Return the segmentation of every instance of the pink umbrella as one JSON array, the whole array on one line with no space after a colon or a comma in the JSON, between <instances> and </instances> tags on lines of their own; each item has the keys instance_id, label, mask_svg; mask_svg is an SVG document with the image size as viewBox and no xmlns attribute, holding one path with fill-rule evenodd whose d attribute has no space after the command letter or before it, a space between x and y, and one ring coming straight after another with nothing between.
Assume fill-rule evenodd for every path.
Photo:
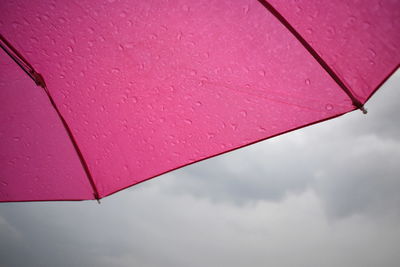
<instances>
[{"instance_id":1,"label":"pink umbrella","mask_svg":"<svg viewBox=\"0 0 400 267\"><path fill-rule=\"evenodd\" d=\"M117 1L18 1L0 2L1 59L0 64L0 201L78 200L99 199L133 185L186 165L358 109L365 111L363 105L400 64L400 1L328 1L307 0L280 1L232 0Z\"/></svg>"}]
</instances>

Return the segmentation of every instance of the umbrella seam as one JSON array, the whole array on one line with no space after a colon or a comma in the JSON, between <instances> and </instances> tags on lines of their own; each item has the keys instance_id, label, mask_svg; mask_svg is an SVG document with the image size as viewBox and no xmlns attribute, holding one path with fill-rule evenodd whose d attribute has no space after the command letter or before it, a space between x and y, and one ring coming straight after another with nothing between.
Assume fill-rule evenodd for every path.
<instances>
[{"instance_id":1,"label":"umbrella seam","mask_svg":"<svg viewBox=\"0 0 400 267\"><path fill-rule=\"evenodd\" d=\"M264 6L277 20L281 22L303 46L329 75L347 95L351 99L352 103L356 108L361 110L363 113L367 113L365 109L362 102L355 97L352 92L332 69L325 61L317 52L300 34L288 21L285 17L266 0L257 0L260 4Z\"/></svg>"}]
</instances>

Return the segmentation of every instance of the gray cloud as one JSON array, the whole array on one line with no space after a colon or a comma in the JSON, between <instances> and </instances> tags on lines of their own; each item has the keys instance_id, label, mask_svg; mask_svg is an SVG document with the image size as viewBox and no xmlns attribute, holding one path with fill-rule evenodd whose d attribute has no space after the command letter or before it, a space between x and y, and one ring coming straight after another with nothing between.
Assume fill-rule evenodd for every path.
<instances>
[{"instance_id":1,"label":"gray cloud","mask_svg":"<svg viewBox=\"0 0 400 267\"><path fill-rule=\"evenodd\" d=\"M297 149L297 153L293 153L288 155L286 151L270 142L253 147L244 149L227 154L217 158L196 164L175 173L174 177L176 182L169 189L173 194L178 193L189 193L201 197L206 197L216 201L229 201L239 204L243 204L248 201L266 200L277 201L281 200L288 191L295 192L300 192L304 190L310 182L312 173L303 167L306 162L302 159L298 159L297 155L302 152Z\"/></svg>"},{"instance_id":2,"label":"gray cloud","mask_svg":"<svg viewBox=\"0 0 400 267\"><path fill-rule=\"evenodd\" d=\"M7 222L21 233L22 241L13 248L13 253L2 258L3 265L8 266L50 266L184 266L241 266L250 263L254 266L263 266L267 265L280 266L397 266L399 258L396 245L400 237L400 230L397 225L384 222L374 223L361 216L357 216L334 222L326 221L323 208L316 195L311 191L288 196L279 202L258 201L251 204L238 206L224 202L215 203L203 198L199 199L188 195L171 195L163 192L162 186L151 182L134 190L124 192L103 202L100 206L94 203L68 203L25 205L8 205L2 208L2 215L11 219ZM5 248L10 240L1 238ZM29 250L23 250L24 246L28 246Z\"/></svg>"},{"instance_id":3,"label":"gray cloud","mask_svg":"<svg viewBox=\"0 0 400 267\"><path fill-rule=\"evenodd\" d=\"M314 187L325 202L329 214L336 216L346 216L356 213L366 213L374 216L387 214L400 215L399 205L400 201L398 190L400 187L400 181L399 177L400 169L398 162L400 155L400 142L379 140L374 136L367 136L349 145L349 149L343 149L343 153L337 154L330 164L316 173L316 182Z\"/></svg>"}]
</instances>

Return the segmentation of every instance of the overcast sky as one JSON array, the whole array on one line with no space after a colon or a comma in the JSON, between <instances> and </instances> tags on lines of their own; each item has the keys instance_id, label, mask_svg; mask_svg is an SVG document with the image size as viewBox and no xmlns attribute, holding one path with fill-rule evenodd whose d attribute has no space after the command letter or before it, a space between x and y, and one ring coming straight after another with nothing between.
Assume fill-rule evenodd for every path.
<instances>
[{"instance_id":1,"label":"overcast sky","mask_svg":"<svg viewBox=\"0 0 400 267\"><path fill-rule=\"evenodd\" d=\"M400 117L399 113L400 85L400 72L397 72L367 104L368 116L357 111L329 121L287 134L175 171L103 199L100 206L96 202L0 203L0 266L116 266L159 267L216 266L220 267L251 266L302 266L337 267L400 266Z\"/></svg>"}]
</instances>

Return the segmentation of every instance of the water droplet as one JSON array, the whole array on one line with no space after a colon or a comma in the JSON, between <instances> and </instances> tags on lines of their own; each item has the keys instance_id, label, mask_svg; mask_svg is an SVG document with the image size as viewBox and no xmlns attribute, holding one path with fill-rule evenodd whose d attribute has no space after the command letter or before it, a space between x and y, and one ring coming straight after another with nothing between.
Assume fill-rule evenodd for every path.
<instances>
[{"instance_id":1,"label":"water droplet","mask_svg":"<svg viewBox=\"0 0 400 267\"><path fill-rule=\"evenodd\" d=\"M62 17L58 18L58 21L61 23L65 23L66 21L66 19Z\"/></svg>"},{"instance_id":2,"label":"water droplet","mask_svg":"<svg viewBox=\"0 0 400 267\"><path fill-rule=\"evenodd\" d=\"M8 186L8 183L4 181L1 181L1 185L6 186Z\"/></svg>"},{"instance_id":3,"label":"water droplet","mask_svg":"<svg viewBox=\"0 0 400 267\"><path fill-rule=\"evenodd\" d=\"M202 76L200 80L198 85L200 86L204 86L206 83L207 81L208 83L209 78L205 76Z\"/></svg>"},{"instance_id":4,"label":"water droplet","mask_svg":"<svg viewBox=\"0 0 400 267\"><path fill-rule=\"evenodd\" d=\"M127 24L129 28L130 27L134 25L133 24L132 20L127 20Z\"/></svg>"},{"instance_id":5,"label":"water droplet","mask_svg":"<svg viewBox=\"0 0 400 267\"><path fill-rule=\"evenodd\" d=\"M19 137L13 137L13 140L17 142L21 140L21 138Z\"/></svg>"},{"instance_id":6,"label":"water droplet","mask_svg":"<svg viewBox=\"0 0 400 267\"><path fill-rule=\"evenodd\" d=\"M333 106L331 104L327 104L325 107L325 109L329 111L333 109Z\"/></svg>"},{"instance_id":7,"label":"water droplet","mask_svg":"<svg viewBox=\"0 0 400 267\"><path fill-rule=\"evenodd\" d=\"M305 82L306 85L310 85L311 83L310 79L306 79Z\"/></svg>"},{"instance_id":8,"label":"water droplet","mask_svg":"<svg viewBox=\"0 0 400 267\"><path fill-rule=\"evenodd\" d=\"M38 43L39 41L40 40L36 37L31 37L30 40L34 43Z\"/></svg>"},{"instance_id":9,"label":"water droplet","mask_svg":"<svg viewBox=\"0 0 400 267\"><path fill-rule=\"evenodd\" d=\"M364 21L362 25L364 29L365 30L369 30L370 26L371 28L371 23L366 21Z\"/></svg>"},{"instance_id":10,"label":"water droplet","mask_svg":"<svg viewBox=\"0 0 400 267\"><path fill-rule=\"evenodd\" d=\"M214 138L216 135L215 133L210 132L208 133L207 134L207 138L210 139Z\"/></svg>"},{"instance_id":11,"label":"water droplet","mask_svg":"<svg viewBox=\"0 0 400 267\"><path fill-rule=\"evenodd\" d=\"M187 124L191 125L192 123L193 122L189 119L185 119L184 122Z\"/></svg>"},{"instance_id":12,"label":"water droplet","mask_svg":"<svg viewBox=\"0 0 400 267\"><path fill-rule=\"evenodd\" d=\"M246 117L247 117L247 111L245 110L241 110L243 111L240 111L241 116Z\"/></svg>"},{"instance_id":13,"label":"water droplet","mask_svg":"<svg viewBox=\"0 0 400 267\"><path fill-rule=\"evenodd\" d=\"M121 72L119 68L112 68L111 71L112 73L116 74Z\"/></svg>"},{"instance_id":14,"label":"water droplet","mask_svg":"<svg viewBox=\"0 0 400 267\"><path fill-rule=\"evenodd\" d=\"M356 17L352 16L351 16L345 21L345 25L343 26L348 27L349 27L353 25L355 23L356 19Z\"/></svg>"},{"instance_id":15,"label":"water droplet","mask_svg":"<svg viewBox=\"0 0 400 267\"><path fill-rule=\"evenodd\" d=\"M264 127L260 126L259 125L258 130L261 132L266 132L267 131Z\"/></svg>"},{"instance_id":16,"label":"water droplet","mask_svg":"<svg viewBox=\"0 0 400 267\"><path fill-rule=\"evenodd\" d=\"M243 7L243 11L245 15L246 14L247 15L249 11L249 5L248 7L247 5Z\"/></svg>"},{"instance_id":17,"label":"water droplet","mask_svg":"<svg viewBox=\"0 0 400 267\"><path fill-rule=\"evenodd\" d=\"M327 29L328 36L329 34L331 36L336 34L336 30L334 26L329 26Z\"/></svg>"},{"instance_id":18,"label":"water droplet","mask_svg":"<svg viewBox=\"0 0 400 267\"><path fill-rule=\"evenodd\" d=\"M180 32L177 34L177 39L180 40L182 40L183 34L184 33Z\"/></svg>"},{"instance_id":19,"label":"water droplet","mask_svg":"<svg viewBox=\"0 0 400 267\"><path fill-rule=\"evenodd\" d=\"M87 33L93 34L95 31L96 30L92 27L88 27L87 31L89 32Z\"/></svg>"},{"instance_id":20,"label":"water droplet","mask_svg":"<svg viewBox=\"0 0 400 267\"><path fill-rule=\"evenodd\" d=\"M261 70L257 73L260 75L263 76L267 75L266 74L265 70Z\"/></svg>"},{"instance_id":21,"label":"water droplet","mask_svg":"<svg viewBox=\"0 0 400 267\"><path fill-rule=\"evenodd\" d=\"M376 54L375 50L371 49L368 49L368 51L371 56L371 57L375 57L376 55Z\"/></svg>"},{"instance_id":22,"label":"water droplet","mask_svg":"<svg viewBox=\"0 0 400 267\"><path fill-rule=\"evenodd\" d=\"M197 106L201 106L203 104L199 101L198 101L194 104Z\"/></svg>"},{"instance_id":23,"label":"water droplet","mask_svg":"<svg viewBox=\"0 0 400 267\"><path fill-rule=\"evenodd\" d=\"M169 92L173 93L175 91L175 87L171 85L171 86L168 87Z\"/></svg>"},{"instance_id":24,"label":"water droplet","mask_svg":"<svg viewBox=\"0 0 400 267\"><path fill-rule=\"evenodd\" d=\"M22 24L16 21L15 20L12 24L12 27L16 29L20 27L21 25L22 27Z\"/></svg>"},{"instance_id":25,"label":"water droplet","mask_svg":"<svg viewBox=\"0 0 400 267\"><path fill-rule=\"evenodd\" d=\"M187 5L183 5L182 8L185 12L189 12L190 11L190 7Z\"/></svg>"},{"instance_id":26,"label":"water droplet","mask_svg":"<svg viewBox=\"0 0 400 267\"><path fill-rule=\"evenodd\" d=\"M187 43L186 41L185 46L191 47L192 48L196 46L195 42L191 41L188 42Z\"/></svg>"}]
</instances>

